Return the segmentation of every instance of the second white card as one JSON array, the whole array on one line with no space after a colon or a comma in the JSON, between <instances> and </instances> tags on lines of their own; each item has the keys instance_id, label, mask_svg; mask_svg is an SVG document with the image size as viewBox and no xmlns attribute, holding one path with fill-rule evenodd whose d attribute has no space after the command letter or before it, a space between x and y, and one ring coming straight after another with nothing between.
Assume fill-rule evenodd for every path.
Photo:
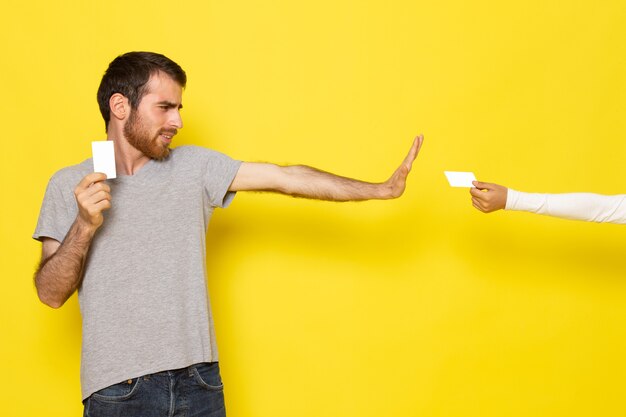
<instances>
[{"instance_id":1,"label":"second white card","mask_svg":"<svg viewBox=\"0 0 626 417\"><path fill-rule=\"evenodd\" d=\"M476 178L473 172L444 171L449 183L453 187L474 187L471 181L476 181Z\"/></svg>"}]
</instances>

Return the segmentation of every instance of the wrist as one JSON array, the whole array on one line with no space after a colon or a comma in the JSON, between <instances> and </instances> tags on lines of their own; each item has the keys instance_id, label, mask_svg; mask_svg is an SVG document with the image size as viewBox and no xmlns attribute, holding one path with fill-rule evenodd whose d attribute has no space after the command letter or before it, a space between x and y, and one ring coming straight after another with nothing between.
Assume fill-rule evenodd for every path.
<instances>
[{"instance_id":1,"label":"wrist","mask_svg":"<svg viewBox=\"0 0 626 417\"><path fill-rule=\"evenodd\" d=\"M515 206L517 201L519 197L520 192L517 191L507 187L506 192L505 201L504 205L503 210L516 210Z\"/></svg>"},{"instance_id":2,"label":"wrist","mask_svg":"<svg viewBox=\"0 0 626 417\"><path fill-rule=\"evenodd\" d=\"M389 180L377 185L377 191L374 197L376 199L380 199L384 200L389 199L394 199L400 197L403 193L404 190L397 187L397 184Z\"/></svg>"},{"instance_id":3,"label":"wrist","mask_svg":"<svg viewBox=\"0 0 626 417\"><path fill-rule=\"evenodd\" d=\"M92 239L99 226L95 225L90 222L86 221L78 216L74 224L74 227L76 235L83 238Z\"/></svg>"}]
</instances>

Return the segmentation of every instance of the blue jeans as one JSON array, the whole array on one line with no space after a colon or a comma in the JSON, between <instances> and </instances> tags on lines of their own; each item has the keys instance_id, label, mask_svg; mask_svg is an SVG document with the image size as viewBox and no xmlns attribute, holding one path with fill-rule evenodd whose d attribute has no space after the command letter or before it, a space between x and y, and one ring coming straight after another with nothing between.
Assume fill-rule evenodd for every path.
<instances>
[{"instance_id":1,"label":"blue jeans","mask_svg":"<svg viewBox=\"0 0 626 417\"><path fill-rule=\"evenodd\" d=\"M84 417L207 417L225 417L223 389L218 362L197 364L186 368L161 372L132 379L110 386L94 393L84 401Z\"/></svg>"}]
</instances>

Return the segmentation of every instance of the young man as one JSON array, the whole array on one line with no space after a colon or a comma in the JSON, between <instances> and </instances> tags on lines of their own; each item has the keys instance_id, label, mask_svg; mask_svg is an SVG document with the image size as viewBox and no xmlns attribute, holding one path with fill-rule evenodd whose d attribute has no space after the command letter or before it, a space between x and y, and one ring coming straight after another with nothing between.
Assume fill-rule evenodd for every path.
<instances>
[{"instance_id":1,"label":"young man","mask_svg":"<svg viewBox=\"0 0 626 417\"><path fill-rule=\"evenodd\" d=\"M575 220L626 224L626 195L603 195L588 193L538 194L520 192L497 184L475 181L473 183L476 188L471 188L472 202L475 208L485 213L489 213L501 209L523 211Z\"/></svg>"},{"instance_id":2,"label":"young man","mask_svg":"<svg viewBox=\"0 0 626 417\"><path fill-rule=\"evenodd\" d=\"M42 242L42 259L34 279L41 302L58 309L77 289L83 322L81 381L86 416L149 416L156 415L223 416L225 412L212 318L206 293L205 260L205 238L207 225L214 207L227 207L237 191L258 190L310 198L337 201L397 198L404 192L407 176L422 144L422 136L417 137L403 162L386 182L375 184L337 176L305 166L278 166L273 164L240 162L212 150L191 146L168 148L177 132L183 125L180 113L186 76L181 67L163 55L145 52L132 52L120 56L111 62L99 86L98 100L109 140L113 140L118 178L109 180L101 173L93 173L92 159L58 171L49 182L34 237Z\"/></svg>"}]
</instances>

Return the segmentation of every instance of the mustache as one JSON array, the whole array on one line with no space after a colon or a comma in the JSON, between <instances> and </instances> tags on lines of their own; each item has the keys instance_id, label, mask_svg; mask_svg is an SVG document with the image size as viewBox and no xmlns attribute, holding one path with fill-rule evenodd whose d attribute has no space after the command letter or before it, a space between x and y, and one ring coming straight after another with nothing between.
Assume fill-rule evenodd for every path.
<instances>
[{"instance_id":1,"label":"mustache","mask_svg":"<svg viewBox=\"0 0 626 417\"><path fill-rule=\"evenodd\" d=\"M170 136L174 136L177 134L178 130L176 129L163 129L159 130L159 135L161 134L165 134Z\"/></svg>"}]
</instances>

